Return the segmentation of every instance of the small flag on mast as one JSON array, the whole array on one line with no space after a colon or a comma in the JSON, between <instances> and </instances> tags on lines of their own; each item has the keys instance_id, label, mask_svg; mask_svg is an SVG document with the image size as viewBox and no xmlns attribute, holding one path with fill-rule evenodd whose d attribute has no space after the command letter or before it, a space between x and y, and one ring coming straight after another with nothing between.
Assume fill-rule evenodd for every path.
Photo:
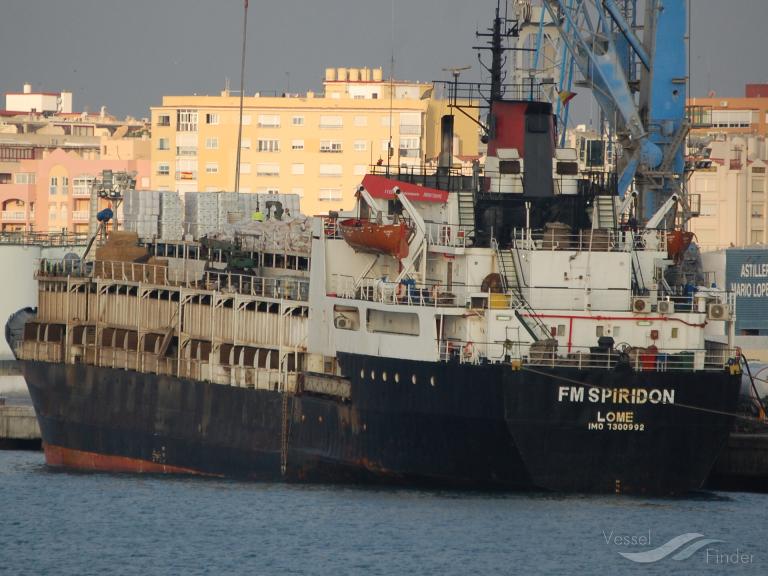
<instances>
[{"instance_id":1,"label":"small flag on mast","mask_svg":"<svg viewBox=\"0 0 768 576\"><path fill-rule=\"evenodd\" d=\"M558 95L563 105L564 106L568 104L577 94L577 93L565 90L558 92Z\"/></svg>"}]
</instances>

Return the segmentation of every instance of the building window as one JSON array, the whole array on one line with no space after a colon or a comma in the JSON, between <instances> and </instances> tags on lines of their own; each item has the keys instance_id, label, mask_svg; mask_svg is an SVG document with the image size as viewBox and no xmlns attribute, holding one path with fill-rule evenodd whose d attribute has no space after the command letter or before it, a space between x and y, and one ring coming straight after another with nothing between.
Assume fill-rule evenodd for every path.
<instances>
[{"instance_id":1,"label":"building window","mask_svg":"<svg viewBox=\"0 0 768 576\"><path fill-rule=\"evenodd\" d=\"M304 150L304 140L293 140L291 146L292 150Z\"/></svg>"},{"instance_id":2,"label":"building window","mask_svg":"<svg viewBox=\"0 0 768 576\"><path fill-rule=\"evenodd\" d=\"M763 230L752 230L751 233L750 238L751 244L759 244L763 242L764 233Z\"/></svg>"},{"instance_id":3,"label":"building window","mask_svg":"<svg viewBox=\"0 0 768 576\"><path fill-rule=\"evenodd\" d=\"M342 196L340 188L321 188L319 191L319 201L338 201L342 200Z\"/></svg>"},{"instance_id":4,"label":"building window","mask_svg":"<svg viewBox=\"0 0 768 576\"><path fill-rule=\"evenodd\" d=\"M279 140L275 139L258 139L257 144L257 150L260 152L279 152L280 150Z\"/></svg>"},{"instance_id":5,"label":"building window","mask_svg":"<svg viewBox=\"0 0 768 576\"><path fill-rule=\"evenodd\" d=\"M257 176L279 176L280 171L279 164L268 163L270 164L262 163L264 164L257 164L256 171Z\"/></svg>"},{"instance_id":6,"label":"building window","mask_svg":"<svg viewBox=\"0 0 768 576\"><path fill-rule=\"evenodd\" d=\"M205 118L206 116L206 124L211 125L218 125L219 123L219 114L217 113L206 113Z\"/></svg>"},{"instance_id":7,"label":"building window","mask_svg":"<svg viewBox=\"0 0 768 576\"><path fill-rule=\"evenodd\" d=\"M304 189L300 187L295 187L291 189L291 194L293 194L303 197L304 193Z\"/></svg>"},{"instance_id":8,"label":"building window","mask_svg":"<svg viewBox=\"0 0 768 576\"><path fill-rule=\"evenodd\" d=\"M399 155L402 157L411 157L418 158L420 155L420 139L417 137L401 137L399 141Z\"/></svg>"},{"instance_id":9,"label":"building window","mask_svg":"<svg viewBox=\"0 0 768 576\"><path fill-rule=\"evenodd\" d=\"M159 138L158 143L158 150L169 150L170 148L169 143L169 139L167 138Z\"/></svg>"},{"instance_id":10,"label":"building window","mask_svg":"<svg viewBox=\"0 0 768 576\"><path fill-rule=\"evenodd\" d=\"M342 175L342 165L338 164L320 164L320 176L337 177Z\"/></svg>"},{"instance_id":11,"label":"building window","mask_svg":"<svg viewBox=\"0 0 768 576\"><path fill-rule=\"evenodd\" d=\"M52 196L57 194L57 190L58 182L57 177L51 177L50 179L50 183L49 192Z\"/></svg>"},{"instance_id":12,"label":"building window","mask_svg":"<svg viewBox=\"0 0 768 576\"><path fill-rule=\"evenodd\" d=\"M67 218L67 207L65 204L61 204L63 205L60 205L60 217L63 222L66 222Z\"/></svg>"},{"instance_id":13,"label":"building window","mask_svg":"<svg viewBox=\"0 0 768 576\"><path fill-rule=\"evenodd\" d=\"M752 178L752 193L763 193L765 190L765 178Z\"/></svg>"},{"instance_id":14,"label":"building window","mask_svg":"<svg viewBox=\"0 0 768 576\"><path fill-rule=\"evenodd\" d=\"M217 174L219 170L218 163L212 162L208 162L205 167L206 173L211 174Z\"/></svg>"},{"instance_id":15,"label":"building window","mask_svg":"<svg viewBox=\"0 0 768 576\"><path fill-rule=\"evenodd\" d=\"M91 186L94 179L92 176L82 176L73 179L73 196L90 196Z\"/></svg>"},{"instance_id":16,"label":"building window","mask_svg":"<svg viewBox=\"0 0 768 576\"><path fill-rule=\"evenodd\" d=\"M258 194L278 194L280 193L279 188L269 187L258 187L255 192Z\"/></svg>"},{"instance_id":17,"label":"building window","mask_svg":"<svg viewBox=\"0 0 768 576\"><path fill-rule=\"evenodd\" d=\"M157 166L157 174L160 175L165 176L169 175L170 172L168 163L159 163Z\"/></svg>"},{"instance_id":18,"label":"building window","mask_svg":"<svg viewBox=\"0 0 768 576\"><path fill-rule=\"evenodd\" d=\"M17 173L15 176L15 184L21 184L25 185L30 184L36 184L36 173Z\"/></svg>"},{"instance_id":19,"label":"building window","mask_svg":"<svg viewBox=\"0 0 768 576\"><path fill-rule=\"evenodd\" d=\"M341 116L335 116L323 115L320 117L319 126L320 128L331 129L338 129L343 127L343 121Z\"/></svg>"},{"instance_id":20,"label":"building window","mask_svg":"<svg viewBox=\"0 0 768 576\"><path fill-rule=\"evenodd\" d=\"M325 140L320 141L320 152L327 153L342 153L342 141Z\"/></svg>"},{"instance_id":21,"label":"building window","mask_svg":"<svg viewBox=\"0 0 768 576\"><path fill-rule=\"evenodd\" d=\"M363 140L355 140L353 146L354 151L366 151L367 149L367 141Z\"/></svg>"},{"instance_id":22,"label":"building window","mask_svg":"<svg viewBox=\"0 0 768 576\"><path fill-rule=\"evenodd\" d=\"M292 124L295 126L303 126L304 124L304 117L302 116L293 116L292 119Z\"/></svg>"},{"instance_id":23,"label":"building window","mask_svg":"<svg viewBox=\"0 0 768 576\"><path fill-rule=\"evenodd\" d=\"M249 115L246 114L242 116L242 124L243 126L250 125L252 120L250 115Z\"/></svg>"},{"instance_id":24,"label":"building window","mask_svg":"<svg viewBox=\"0 0 768 576\"><path fill-rule=\"evenodd\" d=\"M240 168L240 173L243 174L251 174L251 164L249 163L242 163L241 161Z\"/></svg>"},{"instance_id":25,"label":"building window","mask_svg":"<svg viewBox=\"0 0 768 576\"><path fill-rule=\"evenodd\" d=\"M170 115L159 115L157 118L157 126L170 126Z\"/></svg>"},{"instance_id":26,"label":"building window","mask_svg":"<svg viewBox=\"0 0 768 576\"><path fill-rule=\"evenodd\" d=\"M764 207L762 203L753 203L751 207L751 214L752 218L758 218L762 219L764 215Z\"/></svg>"},{"instance_id":27,"label":"building window","mask_svg":"<svg viewBox=\"0 0 768 576\"><path fill-rule=\"evenodd\" d=\"M303 175L305 172L305 168L303 163L293 163L291 169L291 173L295 175Z\"/></svg>"},{"instance_id":28,"label":"building window","mask_svg":"<svg viewBox=\"0 0 768 576\"><path fill-rule=\"evenodd\" d=\"M258 115L258 127L280 127L280 119L279 115Z\"/></svg>"},{"instance_id":29,"label":"building window","mask_svg":"<svg viewBox=\"0 0 768 576\"><path fill-rule=\"evenodd\" d=\"M197 132L198 128L198 114L197 110L185 109L179 109L177 112L177 131L182 132Z\"/></svg>"},{"instance_id":30,"label":"building window","mask_svg":"<svg viewBox=\"0 0 768 576\"><path fill-rule=\"evenodd\" d=\"M251 147L251 139L249 138L242 138L241 141L241 149L250 149Z\"/></svg>"},{"instance_id":31,"label":"building window","mask_svg":"<svg viewBox=\"0 0 768 576\"><path fill-rule=\"evenodd\" d=\"M359 127L363 127L368 125L368 120L367 116L355 116L353 120L353 125Z\"/></svg>"},{"instance_id":32,"label":"building window","mask_svg":"<svg viewBox=\"0 0 768 576\"><path fill-rule=\"evenodd\" d=\"M762 167L757 166L752 168L752 173L755 174L765 174L765 168L764 166Z\"/></svg>"},{"instance_id":33,"label":"building window","mask_svg":"<svg viewBox=\"0 0 768 576\"><path fill-rule=\"evenodd\" d=\"M381 126L386 127L390 127L391 125L391 117L387 115L388 116L382 116L380 119Z\"/></svg>"},{"instance_id":34,"label":"building window","mask_svg":"<svg viewBox=\"0 0 768 576\"><path fill-rule=\"evenodd\" d=\"M365 165L355 165L354 168L354 175L358 176L365 175L367 172L367 166Z\"/></svg>"},{"instance_id":35,"label":"building window","mask_svg":"<svg viewBox=\"0 0 768 576\"><path fill-rule=\"evenodd\" d=\"M62 194L66 195L68 193L69 181L68 177L63 175L62 180Z\"/></svg>"},{"instance_id":36,"label":"building window","mask_svg":"<svg viewBox=\"0 0 768 576\"><path fill-rule=\"evenodd\" d=\"M218 137L208 137L207 139L206 137L205 145L206 149L218 149L219 147L219 141Z\"/></svg>"}]
</instances>

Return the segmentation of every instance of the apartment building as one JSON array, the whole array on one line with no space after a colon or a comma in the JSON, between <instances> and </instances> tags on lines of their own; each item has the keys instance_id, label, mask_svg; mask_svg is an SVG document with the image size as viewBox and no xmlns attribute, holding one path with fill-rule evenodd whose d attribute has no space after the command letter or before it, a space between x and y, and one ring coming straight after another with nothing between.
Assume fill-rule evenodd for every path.
<instances>
[{"instance_id":1,"label":"apartment building","mask_svg":"<svg viewBox=\"0 0 768 576\"><path fill-rule=\"evenodd\" d=\"M30 85L25 85L23 93L6 94L6 108L0 111L0 230L7 232L29 231L86 232L88 227L90 184L104 169L137 171L137 187L148 188L150 143L147 122L128 118L121 121L106 113L105 107L96 114L71 112L71 93L32 93Z\"/></svg>"},{"instance_id":2,"label":"apartment building","mask_svg":"<svg viewBox=\"0 0 768 576\"><path fill-rule=\"evenodd\" d=\"M356 187L372 165L418 170L438 157L440 116L450 113L446 100L435 97L435 87L430 83L385 80L382 69L327 68L322 93L245 96L240 151L240 192L264 193L273 192L299 194L302 198L302 211L310 215L353 207ZM161 106L151 108L152 136L152 164L151 187L156 190L197 191L230 191L235 189L240 97L225 91L220 96L164 96ZM454 155L463 160L478 156L478 126L470 119L458 113L455 124Z\"/></svg>"},{"instance_id":3,"label":"apartment building","mask_svg":"<svg viewBox=\"0 0 768 576\"><path fill-rule=\"evenodd\" d=\"M741 247L768 243L768 228L765 223L768 206L766 199L766 167L768 160L765 137L757 135L744 136L731 134L724 134L709 140L704 148L699 150L696 162L697 166L688 183L689 194L697 197L700 204L700 216L691 220L690 229L696 233L699 245L705 250L714 250L731 247Z\"/></svg>"},{"instance_id":4,"label":"apartment building","mask_svg":"<svg viewBox=\"0 0 768 576\"><path fill-rule=\"evenodd\" d=\"M690 226L703 250L717 250L732 247L744 247L768 243L766 189L766 165L768 158L766 139L768 132L768 84L746 84L743 97L710 96L706 98L689 98L687 109L691 130L688 142L687 165L695 168L688 182L688 190L694 202L700 205L700 215L691 221Z\"/></svg>"}]
</instances>

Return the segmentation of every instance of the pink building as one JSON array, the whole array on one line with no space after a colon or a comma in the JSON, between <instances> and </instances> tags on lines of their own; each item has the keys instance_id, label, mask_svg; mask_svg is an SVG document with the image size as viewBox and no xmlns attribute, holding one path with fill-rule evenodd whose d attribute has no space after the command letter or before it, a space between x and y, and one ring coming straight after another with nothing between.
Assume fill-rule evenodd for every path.
<instances>
[{"instance_id":1,"label":"pink building","mask_svg":"<svg viewBox=\"0 0 768 576\"><path fill-rule=\"evenodd\" d=\"M39 159L20 159L13 173L4 173L0 179L0 214L2 231L30 231L53 232L65 231L79 233L87 233L90 214L91 181L104 170L137 172L137 189L145 189L149 187L150 162L140 154L138 159L119 160L115 159L92 159L84 158L76 152L57 149Z\"/></svg>"}]
</instances>

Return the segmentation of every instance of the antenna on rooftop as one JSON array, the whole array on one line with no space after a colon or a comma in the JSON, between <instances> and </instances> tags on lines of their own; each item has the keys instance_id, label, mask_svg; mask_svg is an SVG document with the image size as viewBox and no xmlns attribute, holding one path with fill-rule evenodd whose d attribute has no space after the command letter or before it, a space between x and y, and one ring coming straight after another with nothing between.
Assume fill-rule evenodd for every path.
<instances>
[{"instance_id":1,"label":"antenna on rooftop","mask_svg":"<svg viewBox=\"0 0 768 576\"><path fill-rule=\"evenodd\" d=\"M235 189L235 193L239 193L240 173L241 146L242 142L242 129L243 109L244 87L244 80L246 49L247 27L247 19L249 0L244 0L244 11L242 39L241 74L240 99L239 108L238 139L237 143L236 160Z\"/></svg>"}]
</instances>

